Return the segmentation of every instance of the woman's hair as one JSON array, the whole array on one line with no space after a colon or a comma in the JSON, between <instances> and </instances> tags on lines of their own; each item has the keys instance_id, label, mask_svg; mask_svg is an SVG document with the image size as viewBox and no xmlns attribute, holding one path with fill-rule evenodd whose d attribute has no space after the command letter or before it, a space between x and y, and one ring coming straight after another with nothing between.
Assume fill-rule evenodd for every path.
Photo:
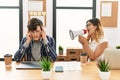
<instances>
[{"instance_id":1,"label":"woman's hair","mask_svg":"<svg viewBox=\"0 0 120 80\"><path fill-rule=\"evenodd\" d=\"M97 28L94 35L96 43L97 41L98 43L98 40L104 36L104 33L102 27L101 21L97 18L92 18L94 19L89 19L86 23L87 25L88 22L93 23L91 24L97 27ZM91 38L92 37L88 35L87 40L89 41Z\"/></svg>"},{"instance_id":2,"label":"woman's hair","mask_svg":"<svg viewBox=\"0 0 120 80\"><path fill-rule=\"evenodd\" d=\"M43 24L42 21L36 18L34 18L30 19L30 21L28 23L27 27L29 31L35 31L37 28L37 26L40 26L41 31L42 29Z\"/></svg>"}]
</instances>

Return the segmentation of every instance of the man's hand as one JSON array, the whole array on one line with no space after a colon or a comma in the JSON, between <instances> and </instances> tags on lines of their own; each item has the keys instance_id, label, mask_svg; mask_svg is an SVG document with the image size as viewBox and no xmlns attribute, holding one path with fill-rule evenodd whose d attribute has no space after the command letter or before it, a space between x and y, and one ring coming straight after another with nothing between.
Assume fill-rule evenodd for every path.
<instances>
[{"instance_id":1,"label":"man's hand","mask_svg":"<svg viewBox=\"0 0 120 80\"><path fill-rule=\"evenodd\" d=\"M26 42L29 44L31 42L32 38L32 32L31 31L27 31L26 38L27 38Z\"/></svg>"},{"instance_id":2,"label":"man's hand","mask_svg":"<svg viewBox=\"0 0 120 80\"><path fill-rule=\"evenodd\" d=\"M46 37L46 33L44 29L43 28L42 26L42 32L41 33L43 40L44 40L48 39Z\"/></svg>"}]
</instances>

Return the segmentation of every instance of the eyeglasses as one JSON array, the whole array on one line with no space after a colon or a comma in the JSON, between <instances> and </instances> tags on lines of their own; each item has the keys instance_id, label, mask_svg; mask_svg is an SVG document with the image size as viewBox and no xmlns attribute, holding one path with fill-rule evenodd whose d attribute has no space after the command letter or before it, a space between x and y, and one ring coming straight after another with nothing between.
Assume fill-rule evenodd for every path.
<instances>
[{"instance_id":1,"label":"eyeglasses","mask_svg":"<svg viewBox=\"0 0 120 80\"><path fill-rule=\"evenodd\" d=\"M90 23L85 25L87 26L85 27L91 26L89 25L93 25Z\"/></svg>"}]
</instances>

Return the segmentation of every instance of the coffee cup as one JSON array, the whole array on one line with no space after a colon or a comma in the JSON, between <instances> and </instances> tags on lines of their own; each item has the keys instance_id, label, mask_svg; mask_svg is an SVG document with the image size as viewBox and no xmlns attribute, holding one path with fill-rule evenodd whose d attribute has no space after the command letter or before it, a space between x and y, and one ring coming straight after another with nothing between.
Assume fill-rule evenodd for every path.
<instances>
[{"instance_id":1,"label":"coffee cup","mask_svg":"<svg viewBox=\"0 0 120 80\"><path fill-rule=\"evenodd\" d=\"M12 61L12 55L10 54L5 54L4 57L5 65L11 65Z\"/></svg>"},{"instance_id":2,"label":"coffee cup","mask_svg":"<svg viewBox=\"0 0 120 80\"><path fill-rule=\"evenodd\" d=\"M85 53L81 53L80 56L80 60L82 64L88 63L87 62L87 54Z\"/></svg>"}]
</instances>

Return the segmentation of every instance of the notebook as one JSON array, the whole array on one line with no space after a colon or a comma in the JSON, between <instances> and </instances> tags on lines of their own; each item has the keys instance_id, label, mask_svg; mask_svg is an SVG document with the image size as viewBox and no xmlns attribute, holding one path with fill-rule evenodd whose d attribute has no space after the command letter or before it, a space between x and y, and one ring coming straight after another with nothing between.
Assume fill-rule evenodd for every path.
<instances>
[{"instance_id":1,"label":"notebook","mask_svg":"<svg viewBox=\"0 0 120 80\"><path fill-rule=\"evenodd\" d=\"M32 69L30 70L37 69L42 69L42 67L41 67L39 62L35 62L25 61L26 62L21 62L17 67L16 65L16 69Z\"/></svg>"},{"instance_id":2,"label":"notebook","mask_svg":"<svg viewBox=\"0 0 120 80\"><path fill-rule=\"evenodd\" d=\"M120 69L120 63L119 65L120 57L120 49L111 48L107 48L104 52L104 56L106 60L110 62L110 69Z\"/></svg>"}]
</instances>

